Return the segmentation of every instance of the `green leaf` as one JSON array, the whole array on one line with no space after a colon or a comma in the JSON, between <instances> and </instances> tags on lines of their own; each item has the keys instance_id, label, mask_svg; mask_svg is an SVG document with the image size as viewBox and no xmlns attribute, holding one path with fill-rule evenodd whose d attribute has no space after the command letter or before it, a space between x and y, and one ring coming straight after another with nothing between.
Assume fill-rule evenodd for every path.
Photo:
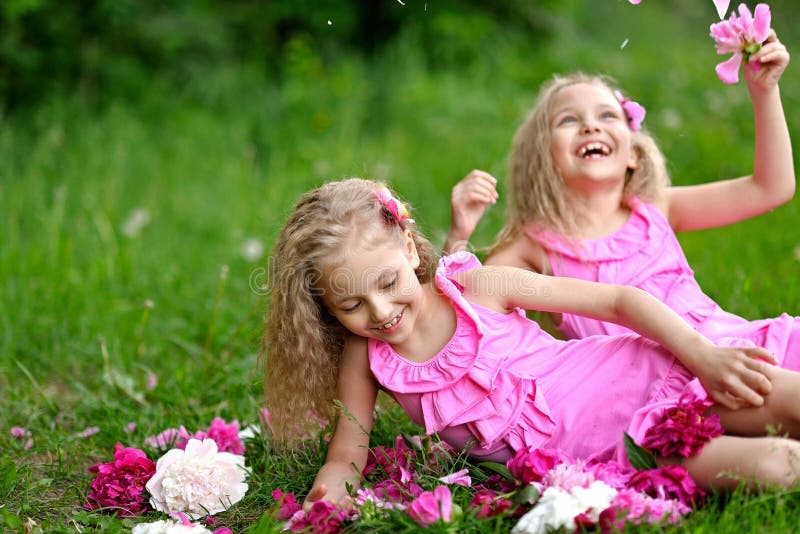
<instances>
[{"instance_id":1,"label":"green leaf","mask_svg":"<svg viewBox=\"0 0 800 534\"><path fill-rule=\"evenodd\" d=\"M478 464L480 467L484 467L499 474L505 478L509 480L515 480L508 469L503 464L492 462L483 462Z\"/></svg>"},{"instance_id":2,"label":"green leaf","mask_svg":"<svg viewBox=\"0 0 800 534\"><path fill-rule=\"evenodd\" d=\"M638 470L651 469L657 468L655 458L651 452L636 444L626 431L624 434L624 444L627 457L632 466Z\"/></svg>"},{"instance_id":3,"label":"green leaf","mask_svg":"<svg viewBox=\"0 0 800 534\"><path fill-rule=\"evenodd\" d=\"M520 488L512 497L512 502L517 505L529 504L533 504L537 502L540 496L539 490L533 485L527 485Z\"/></svg>"}]
</instances>

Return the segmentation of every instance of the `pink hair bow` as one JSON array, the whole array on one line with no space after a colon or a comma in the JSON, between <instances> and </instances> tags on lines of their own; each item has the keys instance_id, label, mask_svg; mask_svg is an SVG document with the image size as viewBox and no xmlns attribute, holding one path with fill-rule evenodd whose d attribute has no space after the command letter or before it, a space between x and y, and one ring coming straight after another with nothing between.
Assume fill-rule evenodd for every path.
<instances>
[{"instance_id":1,"label":"pink hair bow","mask_svg":"<svg viewBox=\"0 0 800 534\"><path fill-rule=\"evenodd\" d=\"M383 205L395 218L398 222L405 221L415 223L414 219L410 219L410 214L404 204L393 197L390 191L386 188L381 188L375 191L375 195Z\"/></svg>"},{"instance_id":2,"label":"pink hair bow","mask_svg":"<svg viewBox=\"0 0 800 534\"><path fill-rule=\"evenodd\" d=\"M645 108L638 103L626 97L619 91L614 91L615 95L622 107L627 117L630 128L634 131L639 131L646 114Z\"/></svg>"}]
</instances>

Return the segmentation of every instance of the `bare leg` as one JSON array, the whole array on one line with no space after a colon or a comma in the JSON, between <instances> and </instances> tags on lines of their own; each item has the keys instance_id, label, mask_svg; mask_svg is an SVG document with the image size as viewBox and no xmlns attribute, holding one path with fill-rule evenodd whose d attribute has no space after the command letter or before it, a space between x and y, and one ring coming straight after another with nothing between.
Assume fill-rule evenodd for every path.
<instances>
[{"instance_id":1,"label":"bare leg","mask_svg":"<svg viewBox=\"0 0 800 534\"><path fill-rule=\"evenodd\" d=\"M732 489L743 481L752 487L776 487L789 488L795 486L800 480L800 442L791 439L775 437L744 437L723 435L710 441L699 454L683 459L680 463L685 466L696 483L704 489ZM662 463L678 463L677 458L666 458Z\"/></svg>"},{"instance_id":2,"label":"bare leg","mask_svg":"<svg viewBox=\"0 0 800 534\"><path fill-rule=\"evenodd\" d=\"M708 411L719 414L722 425L726 433L742 436L763 436L768 434L770 429L774 429L778 434L800 439L800 373L776 367L768 367L769 377L772 383L772 391L766 396L764 405L756 408L743 408L736 410L730 410L719 405L712 406Z\"/></svg>"}]
</instances>

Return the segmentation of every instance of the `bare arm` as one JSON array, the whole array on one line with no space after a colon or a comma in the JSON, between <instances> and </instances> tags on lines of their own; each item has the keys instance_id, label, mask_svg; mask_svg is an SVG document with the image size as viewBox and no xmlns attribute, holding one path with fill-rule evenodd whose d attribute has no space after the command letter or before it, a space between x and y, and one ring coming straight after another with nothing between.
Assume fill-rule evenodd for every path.
<instances>
[{"instance_id":1,"label":"bare arm","mask_svg":"<svg viewBox=\"0 0 800 534\"><path fill-rule=\"evenodd\" d=\"M496 203L498 196L496 189L497 180L488 173L478 170L473 170L454 186L451 193L451 225L444 246L444 252L447 254L465 249L470 237L489 205Z\"/></svg>"},{"instance_id":2,"label":"bare arm","mask_svg":"<svg viewBox=\"0 0 800 534\"><path fill-rule=\"evenodd\" d=\"M491 266L475 269L462 274L466 297L486 307L502 311L517 307L544 311L576 314L623 325L660 344L674 354L691 371L699 377L713 399L730 408L734 409L746 403L758 406L763 405L763 396L769 392L771 385L766 375L764 359L774 362L774 357L763 348L719 348L691 327L669 307L645 291L629 286L604 284L564 277L554 277L508 267Z\"/></svg>"},{"instance_id":3,"label":"bare arm","mask_svg":"<svg viewBox=\"0 0 800 534\"><path fill-rule=\"evenodd\" d=\"M361 473L366 464L369 444L369 434L372 427L374 408L377 395L377 386L369 368L367 352L367 343L365 339L354 337L348 340L339 370L338 397L345 409L344 413L340 414L328 451L325 462L319 471L304 504L307 511L313 502L322 499L343 506L350 505L350 500L347 491L347 485L357 488L361 482Z\"/></svg>"},{"instance_id":4,"label":"bare arm","mask_svg":"<svg viewBox=\"0 0 800 534\"><path fill-rule=\"evenodd\" d=\"M789 201L795 193L795 177L791 141L781 101L778 82L789 61L787 50L772 31L763 47L751 56L750 62L761 62L760 71L754 74L746 64L743 71L752 102L755 125L754 169L752 175L694 186L676 187L670 188L666 194L667 206L665 211L672 226L676 232L717 227L747 219L765 212Z\"/></svg>"}]
</instances>

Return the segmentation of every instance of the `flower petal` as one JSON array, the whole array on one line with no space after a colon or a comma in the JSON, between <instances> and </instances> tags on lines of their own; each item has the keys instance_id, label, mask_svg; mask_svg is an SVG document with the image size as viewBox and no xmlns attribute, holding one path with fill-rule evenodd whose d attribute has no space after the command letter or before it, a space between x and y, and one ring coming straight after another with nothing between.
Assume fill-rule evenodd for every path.
<instances>
[{"instance_id":1,"label":"flower petal","mask_svg":"<svg viewBox=\"0 0 800 534\"><path fill-rule=\"evenodd\" d=\"M771 21L771 14L769 6L763 3L761 3L756 6L752 28L752 37L755 42L762 43L766 40L769 34Z\"/></svg>"},{"instance_id":2,"label":"flower petal","mask_svg":"<svg viewBox=\"0 0 800 534\"><path fill-rule=\"evenodd\" d=\"M724 62L718 64L715 68L717 74L721 81L728 84L737 83L738 81L738 73L742 59L741 53L736 52L731 58Z\"/></svg>"}]
</instances>

